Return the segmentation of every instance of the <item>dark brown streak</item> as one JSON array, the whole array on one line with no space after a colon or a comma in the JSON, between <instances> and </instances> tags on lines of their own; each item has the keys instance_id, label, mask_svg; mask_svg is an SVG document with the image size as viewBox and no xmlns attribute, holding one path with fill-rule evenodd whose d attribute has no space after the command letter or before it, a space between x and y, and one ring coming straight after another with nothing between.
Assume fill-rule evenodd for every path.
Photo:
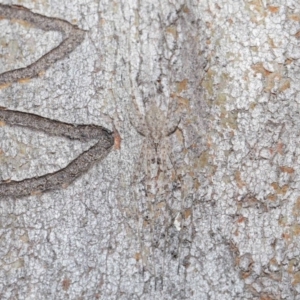
<instances>
[{"instance_id":1,"label":"dark brown streak","mask_svg":"<svg viewBox=\"0 0 300 300\"><path fill-rule=\"evenodd\" d=\"M28 9L18 7L14 7L0 4L0 18L15 19L26 21L38 28L47 31L58 31L62 33L65 38L60 45L50 51L29 66L5 72L0 75L0 85L3 84L12 83L22 79L36 77L43 71L47 70L52 64L70 54L84 39L84 31L65 21L59 19L46 17L29 11Z\"/></svg>"},{"instance_id":2,"label":"dark brown streak","mask_svg":"<svg viewBox=\"0 0 300 300\"><path fill-rule=\"evenodd\" d=\"M42 131L49 135L60 136L73 140L79 140L83 142L97 139L97 143L81 154L64 168L53 173L49 173L39 177L28 178L21 181L11 181L7 183L0 183L0 196L4 196L19 197L55 189L68 185L85 172L96 162L104 158L109 152L113 146L114 140L112 132L100 126L92 125L70 124L50 119L33 114L18 111L10 110L6 108L0 107L0 120L5 124L12 126L26 127L32 130ZM36 27L46 31L53 30L61 32L65 38L60 45L48 52L35 62L25 68L16 69L0 74L0 84L6 84L13 83L26 78L32 78L38 76L40 72L44 71L57 61L62 59L74 50L84 40L84 31L69 23L63 20L48 17L31 12L25 8L17 6L9 6L0 4L0 18L15 19L27 21Z\"/></svg>"},{"instance_id":3,"label":"dark brown streak","mask_svg":"<svg viewBox=\"0 0 300 300\"><path fill-rule=\"evenodd\" d=\"M100 126L92 125L76 125L62 122L54 120L39 116L34 114L11 110L7 110L0 107L0 121L2 121L6 124L13 126L17 126L30 128L32 130L42 131L49 135L56 136L62 136L69 139L74 140L79 140L85 142L94 139L100 139L106 129Z\"/></svg>"}]
</instances>

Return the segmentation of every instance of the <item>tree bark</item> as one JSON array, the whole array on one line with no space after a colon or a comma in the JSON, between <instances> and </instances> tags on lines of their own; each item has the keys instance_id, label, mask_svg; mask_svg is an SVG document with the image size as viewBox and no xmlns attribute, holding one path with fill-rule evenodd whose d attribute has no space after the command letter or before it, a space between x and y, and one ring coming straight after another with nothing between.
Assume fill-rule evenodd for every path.
<instances>
[{"instance_id":1,"label":"tree bark","mask_svg":"<svg viewBox=\"0 0 300 300\"><path fill-rule=\"evenodd\" d=\"M0 100L0 201L1 209L0 299L300 299L299 225L300 211L298 159L299 121L299 66L300 8L298 0L280 1L273 5L266 1L179 1L93 0L89 2L78 0L72 2L2 1L0 7Z\"/></svg>"}]
</instances>

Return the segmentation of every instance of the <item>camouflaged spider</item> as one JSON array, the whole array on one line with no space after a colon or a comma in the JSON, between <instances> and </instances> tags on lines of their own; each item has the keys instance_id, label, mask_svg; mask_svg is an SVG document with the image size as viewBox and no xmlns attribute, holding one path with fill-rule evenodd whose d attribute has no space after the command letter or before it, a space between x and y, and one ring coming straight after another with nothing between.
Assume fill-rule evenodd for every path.
<instances>
[{"instance_id":1,"label":"camouflaged spider","mask_svg":"<svg viewBox=\"0 0 300 300\"><path fill-rule=\"evenodd\" d=\"M143 144L134 177L133 183L139 185L143 185L143 196L140 189L135 189L136 210L139 226L138 233L140 244L140 252L142 264L142 268L147 270L155 277L155 287L160 279L164 277L165 258L166 252L174 248L170 243L172 243L169 231L174 225L180 237L181 223L177 225L179 213L171 208L171 203L176 202L172 189L170 189L170 184L176 171L170 156L170 152L168 142L163 140L176 131L180 122L180 116L177 110L177 105L176 101L170 101L166 113L158 106L151 102L145 109L145 116L140 112L135 101L133 100L129 114L130 121L137 131L140 134L146 138L146 142ZM156 255L158 248L163 254L161 257ZM177 242L175 247L177 252L180 251ZM146 249L150 242L151 246L150 252ZM180 205L180 212L182 209L182 200ZM162 271L158 270L162 267Z\"/></svg>"},{"instance_id":2,"label":"camouflaged spider","mask_svg":"<svg viewBox=\"0 0 300 300\"><path fill-rule=\"evenodd\" d=\"M135 102L133 101L129 115L131 124L135 127L136 131L147 139L147 143L143 145L142 152L144 152L144 147L146 147L147 152L152 149L154 149L154 154L151 158L151 164L156 163L160 166L164 160L163 157L166 157L167 151L162 144L163 139L169 136L176 131L180 122L180 116L177 110L177 105L176 101L170 101L168 107L167 114L165 115L164 111L156 105L152 104L147 108L145 108L145 115L142 115Z\"/></svg>"}]
</instances>

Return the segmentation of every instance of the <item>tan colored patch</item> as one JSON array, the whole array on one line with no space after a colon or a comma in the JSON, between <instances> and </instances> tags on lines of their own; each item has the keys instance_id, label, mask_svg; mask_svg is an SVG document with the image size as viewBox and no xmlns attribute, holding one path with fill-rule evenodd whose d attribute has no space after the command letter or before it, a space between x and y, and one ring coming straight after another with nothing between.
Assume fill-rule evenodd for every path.
<instances>
[{"instance_id":1,"label":"tan colored patch","mask_svg":"<svg viewBox=\"0 0 300 300\"><path fill-rule=\"evenodd\" d=\"M39 77L43 77L45 75L46 71L44 70L43 70L39 72L38 75Z\"/></svg>"},{"instance_id":2,"label":"tan colored patch","mask_svg":"<svg viewBox=\"0 0 300 300\"><path fill-rule=\"evenodd\" d=\"M184 219L188 219L190 217L192 213L191 209L186 209L184 212Z\"/></svg>"},{"instance_id":3,"label":"tan colored patch","mask_svg":"<svg viewBox=\"0 0 300 300\"><path fill-rule=\"evenodd\" d=\"M17 23L26 28L30 28L34 26L31 24L31 23L24 20L16 19L12 19L10 20L14 23Z\"/></svg>"},{"instance_id":4,"label":"tan colored patch","mask_svg":"<svg viewBox=\"0 0 300 300\"><path fill-rule=\"evenodd\" d=\"M277 197L277 196L273 194L269 194L267 197L268 200L272 201L276 201Z\"/></svg>"},{"instance_id":5,"label":"tan colored patch","mask_svg":"<svg viewBox=\"0 0 300 300\"><path fill-rule=\"evenodd\" d=\"M286 194L286 193L289 188L289 186L287 185L283 185L281 188L277 182L273 182L271 185L276 192L277 194L282 195Z\"/></svg>"},{"instance_id":6,"label":"tan colored patch","mask_svg":"<svg viewBox=\"0 0 300 300\"><path fill-rule=\"evenodd\" d=\"M288 79L283 79L281 82L281 87L280 85L279 91L282 92L290 88L290 80Z\"/></svg>"},{"instance_id":7,"label":"tan colored patch","mask_svg":"<svg viewBox=\"0 0 300 300\"><path fill-rule=\"evenodd\" d=\"M294 274L293 277L292 285L295 285L293 286L300 284L300 272L298 272Z\"/></svg>"},{"instance_id":8,"label":"tan colored patch","mask_svg":"<svg viewBox=\"0 0 300 300\"><path fill-rule=\"evenodd\" d=\"M265 77L269 76L269 75L273 73L267 70L263 67L263 63L258 63L256 64L251 66L251 67L256 73L260 73L261 74Z\"/></svg>"},{"instance_id":9,"label":"tan colored patch","mask_svg":"<svg viewBox=\"0 0 300 300\"><path fill-rule=\"evenodd\" d=\"M31 78L23 78L17 81L22 84L26 84L26 83L30 82Z\"/></svg>"},{"instance_id":10,"label":"tan colored patch","mask_svg":"<svg viewBox=\"0 0 300 300\"><path fill-rule=\"evenodd\" d=\"M62 281L62 287L64 291L67 291L69 288L71 284L71 283L70 279L66 278Z\"/></svg>"},{"instance_id":11,"label":"tan colored patch","mask_svg":"<svg viewBox=\"0 0 300 300\"><path fill-rule=\"evenodd\" d=\"M245 223L246 219L247 220L244 216L240 216L237 220L237 223L242 224L240 223Z\"/></svg>"},{"instance_id":12,"label":"tan colored patch","mask_svg":"<svg viewBox=\"0 0 300 300\"><path fill-rule=\"evenodd\" d=\"M285 173L292 174L296 171L291 167L285 166L281 166L280 169L280 171Z\"/></svg>"},{"instance_id":13,"label":"tan colored patch","mask_svg":"<svg viewBox=\"0 0 300 300\"><path fill-rule=\"evenodd\" d=\"M64 189L66 189L70 186L69 185L68 183L64 183L60 186Z\"/></svg>"},{"instance_id":14,"label":"tan colored patch","mask_svg":"<svg viewBox=\"0 0 300 300\"><path fill-rule=\"evenodd\" d=\"M235 174L235 179L237 183L238 188L241 188L245 186L247 184L241 179L241 175L240 171L236 171Z\"/></svg>"},{"instance_id":15,"label":"tan colored patch","mask_svg":"<svg viewBox=\"0 0 300 300\"><path fill-rule=\"evenodd\" d=\"M185 4L182 9L184 13L189 13L190 11L190 10Z\"/></svg>"},{"instance_id":16,"label":"tan colored patch","mask_svg":"<svg viewBox=\"0 0 300 300\"><path fill-rule=\"evenodd\" d=\"M299 22L300 20L300 14L291 14L287 16L289 17L288 18L293 21Z\"/></svg>"},{"instance_id":17,"label":"tan colored patch","mask_svg":"<svg viewBox=\"0 0 300 300\"><path fill-rule=\"evenodd\" d=\"M180 93L183 91L187 90L188 80L189 79L186 79L182 80L183 81L177 83L177 92Z\"/></svg>"},{"instance_id":18,"label":"tan colored patch","mask_svg":"<svg viewBox=\"0 0 300 300\"><path fill-rule=\"evenodd\" d=\"M166 28L166 33L168 33L172 35L176 40L178 36L177 28L174 26L170 26Z\"/></svg>"},{"instance_id":19,"label":"tan colored patch","mask_svg":"<svg viewBox=\"0 0 300 300\"><path fill-rule=\"evenodd\" d=\"M10 84L12 83L4 83L6 84L1 84L0 86L0 90L4 89L12 85Z\"/></svg>"},{"instance_id":20,"label":"tan colored patch","mask_svg":"<svg viewBox=\"0 0 300 300\"><path fill-rule=\"evenodd\" d=\"M136 261L139 261L141 258L141 254L142 253L139 252L135 253L134 257Z\"/></svg>"},{"instance_id":21,"label":"tan colored patch","mask_svg":"<svg viewBox=\"0 0 300 300\"><path fill-rule=\"evenodd\" d=\"M278 13L279 9L279 7L277 6L269 6L268 9L271 13Z\"/></svg>"},{"instance_id":22,"label":"tan colored patch","mask_svg":"<svg viewBox=\"0 0 300 300\"><path fill-rule=\"evenodd\" d=\"M114 133L114 149L119 150L121 149L121 142L122 140L120 135L116 130Z\"/></svg>"},{"instance_id":23,"label":"tan colored patch","mask_svg":"<svg viewBox=\"0 0 300 300\"><path fill-rule=\"evenodd\" d=\"M300 234L300 224L296 224L292 226L291 229L293 235L299 236Z\"/></svg>"},{"instance_id":24,"label":"tan colored patch","mask_svg":"<svg viewBox=\"0 0 300 300\"><path fill-rule=\"evenodd\" d=\"M29 237L27 233L24 234L19 237L22 242L27 243L28 243L29 239Z\"/></svg>"},{"instance_id":25,"label":"tan colored patch","mask_svg":"<svg viewBox=\"0 0 300 300\"><path fill-rule=\"evenodd\" d=\"M262 295L262 297L261 295L259 299L262 300L274 300L276 299L272 296L266 295Z\"/></svg>"},{"instance_id":26,"label":"tan colored patch","mask_svg":"<svg viewBox=\"0 0 300 300\"><path fill-rule=\"evenodd\" d=\"M203 151L200 156L198 162L199 167L202 168L206 167L208 165L209 159L209 152L207 151Z\"/></svg>"}]
</instances>

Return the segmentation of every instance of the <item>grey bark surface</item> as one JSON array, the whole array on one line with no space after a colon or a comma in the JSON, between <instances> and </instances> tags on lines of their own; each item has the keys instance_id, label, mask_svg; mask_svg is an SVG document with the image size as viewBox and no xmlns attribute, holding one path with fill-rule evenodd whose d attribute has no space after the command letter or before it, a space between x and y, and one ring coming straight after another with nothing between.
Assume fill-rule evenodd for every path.
<instances>
[{"instance_id":1,"label":"grey bark surface","mask_svg":"<svg viewBox=\"0 0 300 300\"><path fill-rule=\"evenodd\" d=\"M12 8L9 18L0 5L0 225L0 299L290 299L300 299L300 218L299 153L300 5L298 0L279 1L169 1L104 0L46 1L5 1L0 4L21 6ZM114 136L115 146L111 148Z\"/></svg>"}]
</instances>

